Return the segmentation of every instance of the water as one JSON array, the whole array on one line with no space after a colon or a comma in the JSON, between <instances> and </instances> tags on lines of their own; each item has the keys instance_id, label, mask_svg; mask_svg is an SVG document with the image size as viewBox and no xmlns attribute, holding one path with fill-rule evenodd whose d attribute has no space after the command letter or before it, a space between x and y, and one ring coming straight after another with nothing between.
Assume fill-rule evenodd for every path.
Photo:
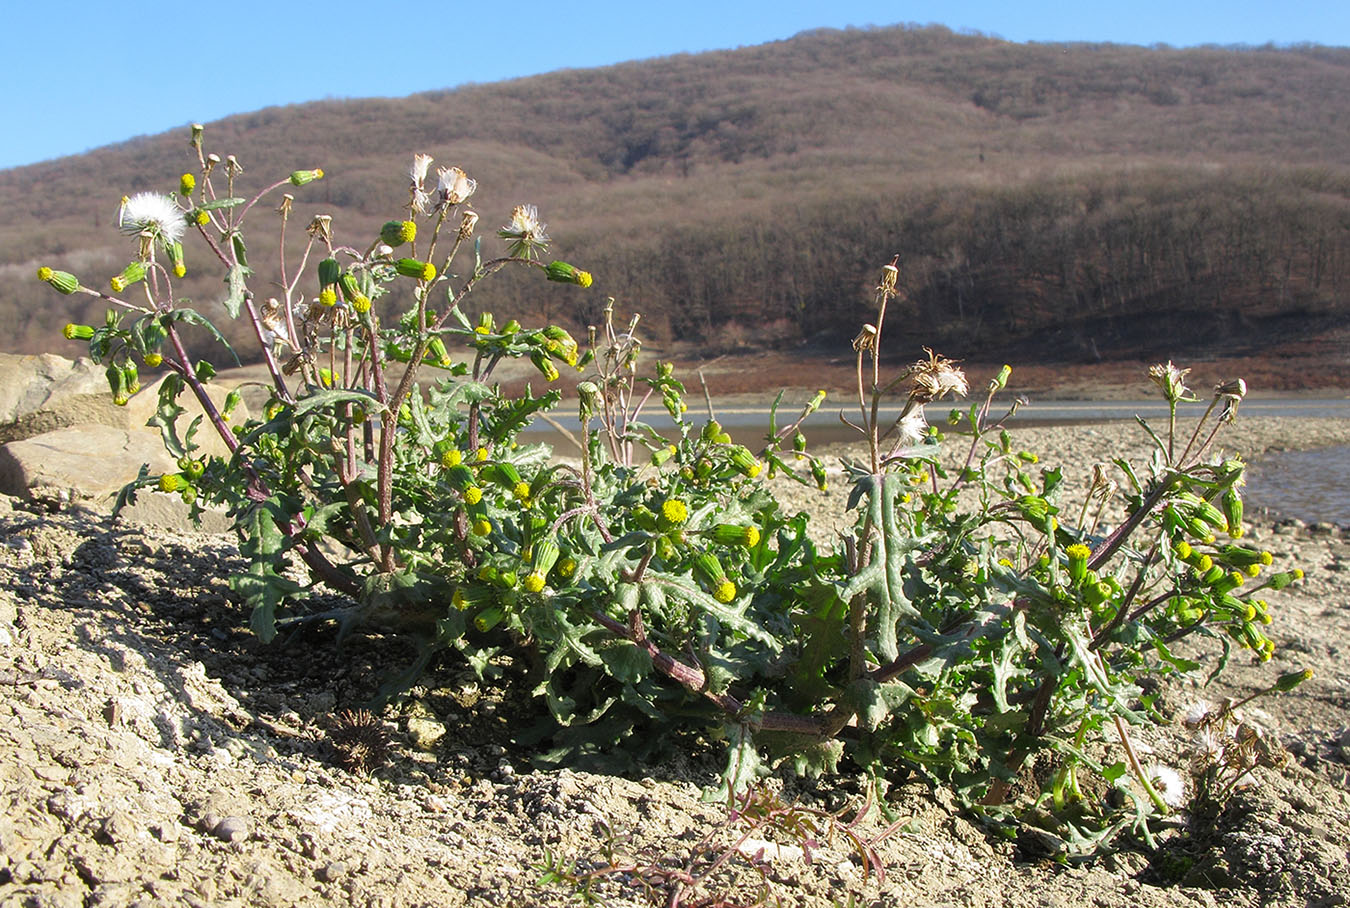
<instances>
[{"instance_id":1,"label":"water","mask_svg":"<svg viewBox=\"0 0 1350 908\"><path fill-rule=\"evenodd\" d=\"M1247 505L1268 507L1275 512L1309 522L1327 522L1343 526L1350 525L1350 446L1337 446L1305 451L1285 452L1269 455L1251 465L1245 495Z\"/></svg>"},{"instance_id":2,"label":"water","mask_svg":"<svg viewBox=\"0 0 1350 908\"><path fill-rule=\"evenodd\" d=\"M1272 454L1251 465L1245 495L1250 507L1267 507L1280 514L1307 521L1350 525L1350 445L1313 450ZM1077 425L1133 419L1136 414L1154 421L1167 418L1166 405L1156 400L1131 401L1037 401L1021 409L1012 424L1027 427L1039 425ZM1241 408L1243 416L1332 417L1350 419L1350 399L1246 399ZM718 420L737 442L756 448L762 443L769 416L767 407L717 407ZM804 425L813 446L858 440L860 436L838 420L841 402L836 399L814 414ZM559 439L557 431L540 422L524 435L529 441L548 441L563 453L572 447ZM673 424L659 404L649 403L645 419L659 431L668 431ZM1183 404L1177 410L1180 419L1196 419L1204 413L1205 403ZM929 407L929 418L941 424L948 410L939 404ZM556 420L575 433L579 426L576 416L558 415ZM780 412L779 426L790 423L797 411L785 405ZM899 412L898 407L882 407L882 418L894 418ZM843 405L844 414L856 420L856 405ZM700 412L694 421L700 425L704 417Z\"/></svg>"}]
</instances>

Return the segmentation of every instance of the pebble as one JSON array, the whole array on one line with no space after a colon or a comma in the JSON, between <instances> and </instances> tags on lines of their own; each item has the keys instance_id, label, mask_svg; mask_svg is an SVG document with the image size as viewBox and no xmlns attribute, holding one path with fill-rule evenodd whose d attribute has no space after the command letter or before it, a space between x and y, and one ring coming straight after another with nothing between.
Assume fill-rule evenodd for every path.
<instances>
[{"instance_id":1,"label":"pebble","mask_svg":"<svg viewBox=\"0 0 1350 908\"><path fill-rule=\"evenodd\" d=\"M347 876L349 872L349 867L344 861L332 861L320 868L316 874L319 879L324 882L336 882Z\"/></svg>"},{"instance_id":2,"label":"pebble","mask_svg":"<svg viewBox=\"0 0 1350 908\"><path fill-rule=\"evenodd\" d=\"M421 716L415 716L407 720L407 729L409 737L413 746L421 750L432 750L436 744L447 732L446 726L437 720Z\"/></svg>"},{"instance_id":3,"label":"pebble","mask_svg":"<svg viewBox=\"0 0 1350 908\"><path fill-rule=\"evenodd\" d=\"M248 824L245 818L236 816L228 816L219 820L211 830L211 834L218 839L231 844L245 841L249 836L250 832Z\"/></svg>"}]
</instances>

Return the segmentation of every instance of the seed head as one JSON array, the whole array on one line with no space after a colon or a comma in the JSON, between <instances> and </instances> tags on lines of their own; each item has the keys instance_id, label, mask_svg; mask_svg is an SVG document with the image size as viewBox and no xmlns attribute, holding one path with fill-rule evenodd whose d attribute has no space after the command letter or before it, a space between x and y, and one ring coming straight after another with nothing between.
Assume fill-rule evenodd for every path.
<instances>
[{"instance_id":1,"label":"seed head","mask_svg":"<svg viewBox=\"0 0 1350 908\"><path fill-rule=\"evenodd\" d=\"M334 727L328 736L340 764L351 772L366 774L388 762L389 738L380 719L367 709L342 711L334 717Z\"/></svg>"}]
</instances>

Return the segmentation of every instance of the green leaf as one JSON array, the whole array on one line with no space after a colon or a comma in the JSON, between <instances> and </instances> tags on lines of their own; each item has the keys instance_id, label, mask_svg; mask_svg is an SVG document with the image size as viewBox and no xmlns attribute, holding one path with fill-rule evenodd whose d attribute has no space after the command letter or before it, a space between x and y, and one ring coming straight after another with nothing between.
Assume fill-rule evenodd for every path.
<instances>
[{"instance_id":1,"label":"green leaf","mask_svg":"<svg viewBox=\"0 0 1350 908\"><path fill-rule=\"evenodd\" d=\"M150 427L157 427L160 431L163 444L167 452L175 458L181 458L187 455L185 444L179 439L176 427L176 419L187 410L177 404L177 398L185 386L182 379L177 373L168 373L160 385L158 406L154 414L145 424Z\"/></svg>"},{"instance_id":2,"label":"green leaf","mask_svg":"<svg viewBox=\"0 0 1350 908\"><path fill-rule=\"evenodd\" d=\"M209 211L214 210L229 209L245 203L246 199L234 197L211 200L203 203L198 206L201 210Z\"/></svg>"},{"instance_id":3,"label":"green leaf","mask_svg":"<svg viewBox=\"0 0 1350 908\"><path fill-rule=\"evenodd\" d=\"M609 672L617 680L628 683L636 683L650 673L653 664L651 656L647 651L628 641L621 640L604 647L599 654Z\"/></svg>"},{"instance_id":4,"label":"green leaf","mask_svg":"<svg viewBox=\"0 0 1350 908\"><path fill-rule=\"evenodd\" d=\"M167 314L176 320L206 328L215 340L224 346L234 360L236 366L241 365L239 358L227 340L209 320L194 309L183 308L174 310Z\"/></svg>"},{"instance_id":5,"label":"green leaf","mask_svg":"<svg viewBox=\"0 0 1350 908\"><path fill-rule=\"evenodd\" d=\"M227 293L223 303L229 317L233 319L238 318L246 298L246 269L241 265L232 265L226 277Z\"/></svg>"},{"instance_id":6,"label":"green leaf","mask_svg":"<svg viewBox=\"0 0 1350 908\"><path fill-rule=\"evenodd\" d=\"M386 412L387 408L371 392L353 389L334 389L320 391L307 395L295 404L294 415L297 419L317 410L331 406L349 402L358 403L369 413Z\"/></svg>"},{"instance_id":7,"label":"green leaf","mask_svg":"<svg viewBox=\"0 0 1350 908\"><path fill-rule=\"evenodd\" d=\"M230 587L244 599L245 604L252 609L250 627L263 643L269 643L274 639L276 631L276 611L286 597L303 591L305 587L285 577L278 575L271 564L257 560L251 564L247 573L232 575L229 580Z\"/></svg>"},{"instance_id":8,"label":"green leaf","mask_svg":"<svg viewBox=\"0 0 1350 908\"><path fill-rule=\"evenodd\" d=\"M905 704L914 693L912 688L900 682L891 682L880 684L868 678L862 678L853 682L845 693L844 699L846 704L856 712L861 723L869 731L874 731L884 723L891 711Z\"/></svg>"}]
</instances>

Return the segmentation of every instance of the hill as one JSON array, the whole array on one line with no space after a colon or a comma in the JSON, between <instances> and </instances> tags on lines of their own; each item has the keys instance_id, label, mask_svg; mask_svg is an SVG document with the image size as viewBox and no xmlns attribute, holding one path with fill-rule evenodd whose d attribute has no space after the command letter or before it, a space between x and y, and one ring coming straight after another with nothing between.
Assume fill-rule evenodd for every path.
<instances>
[{"instance_id":1,"label":"hill","mask_svg":"<svg viewBox=\"0 0 1350 908\"><path fill-rule=\"evenodd\" d=\"M688 356L839 343L865 320L878 267L899 253L908 298L904 324L887 332L902 357L926 343L960 357L1067 363L1143 357L1216 357L1340 351L1350 315L1350 49L1321 47L1176 49L1092 44L1016 44L935 27L808 32L786 41L730 51L672 57L382 100L328 101L259 111L207 125L211 147L238 155L255 187L298 167L323 166L329 177L296 193L299 216L330 212L344 235L357 236L398 213L413 150L463 166L482 186L474 201L486 228L503 223L513 203L534 202L550 224L557 254L593 271L597 285L585 294L500 281L477 304L587 324L609 295L642 312L655 341L681 340ZM38 263L67 268L96 284L120 269L128 250L108 225L124 192L171 187L190 163L184 130L0 173L0 320L11 326L2 348L22 352L52 348L63 318L86 317L31 278ZM198 300L221 295L212 274L180 289Z\"/></svg>"}]
</instances>

